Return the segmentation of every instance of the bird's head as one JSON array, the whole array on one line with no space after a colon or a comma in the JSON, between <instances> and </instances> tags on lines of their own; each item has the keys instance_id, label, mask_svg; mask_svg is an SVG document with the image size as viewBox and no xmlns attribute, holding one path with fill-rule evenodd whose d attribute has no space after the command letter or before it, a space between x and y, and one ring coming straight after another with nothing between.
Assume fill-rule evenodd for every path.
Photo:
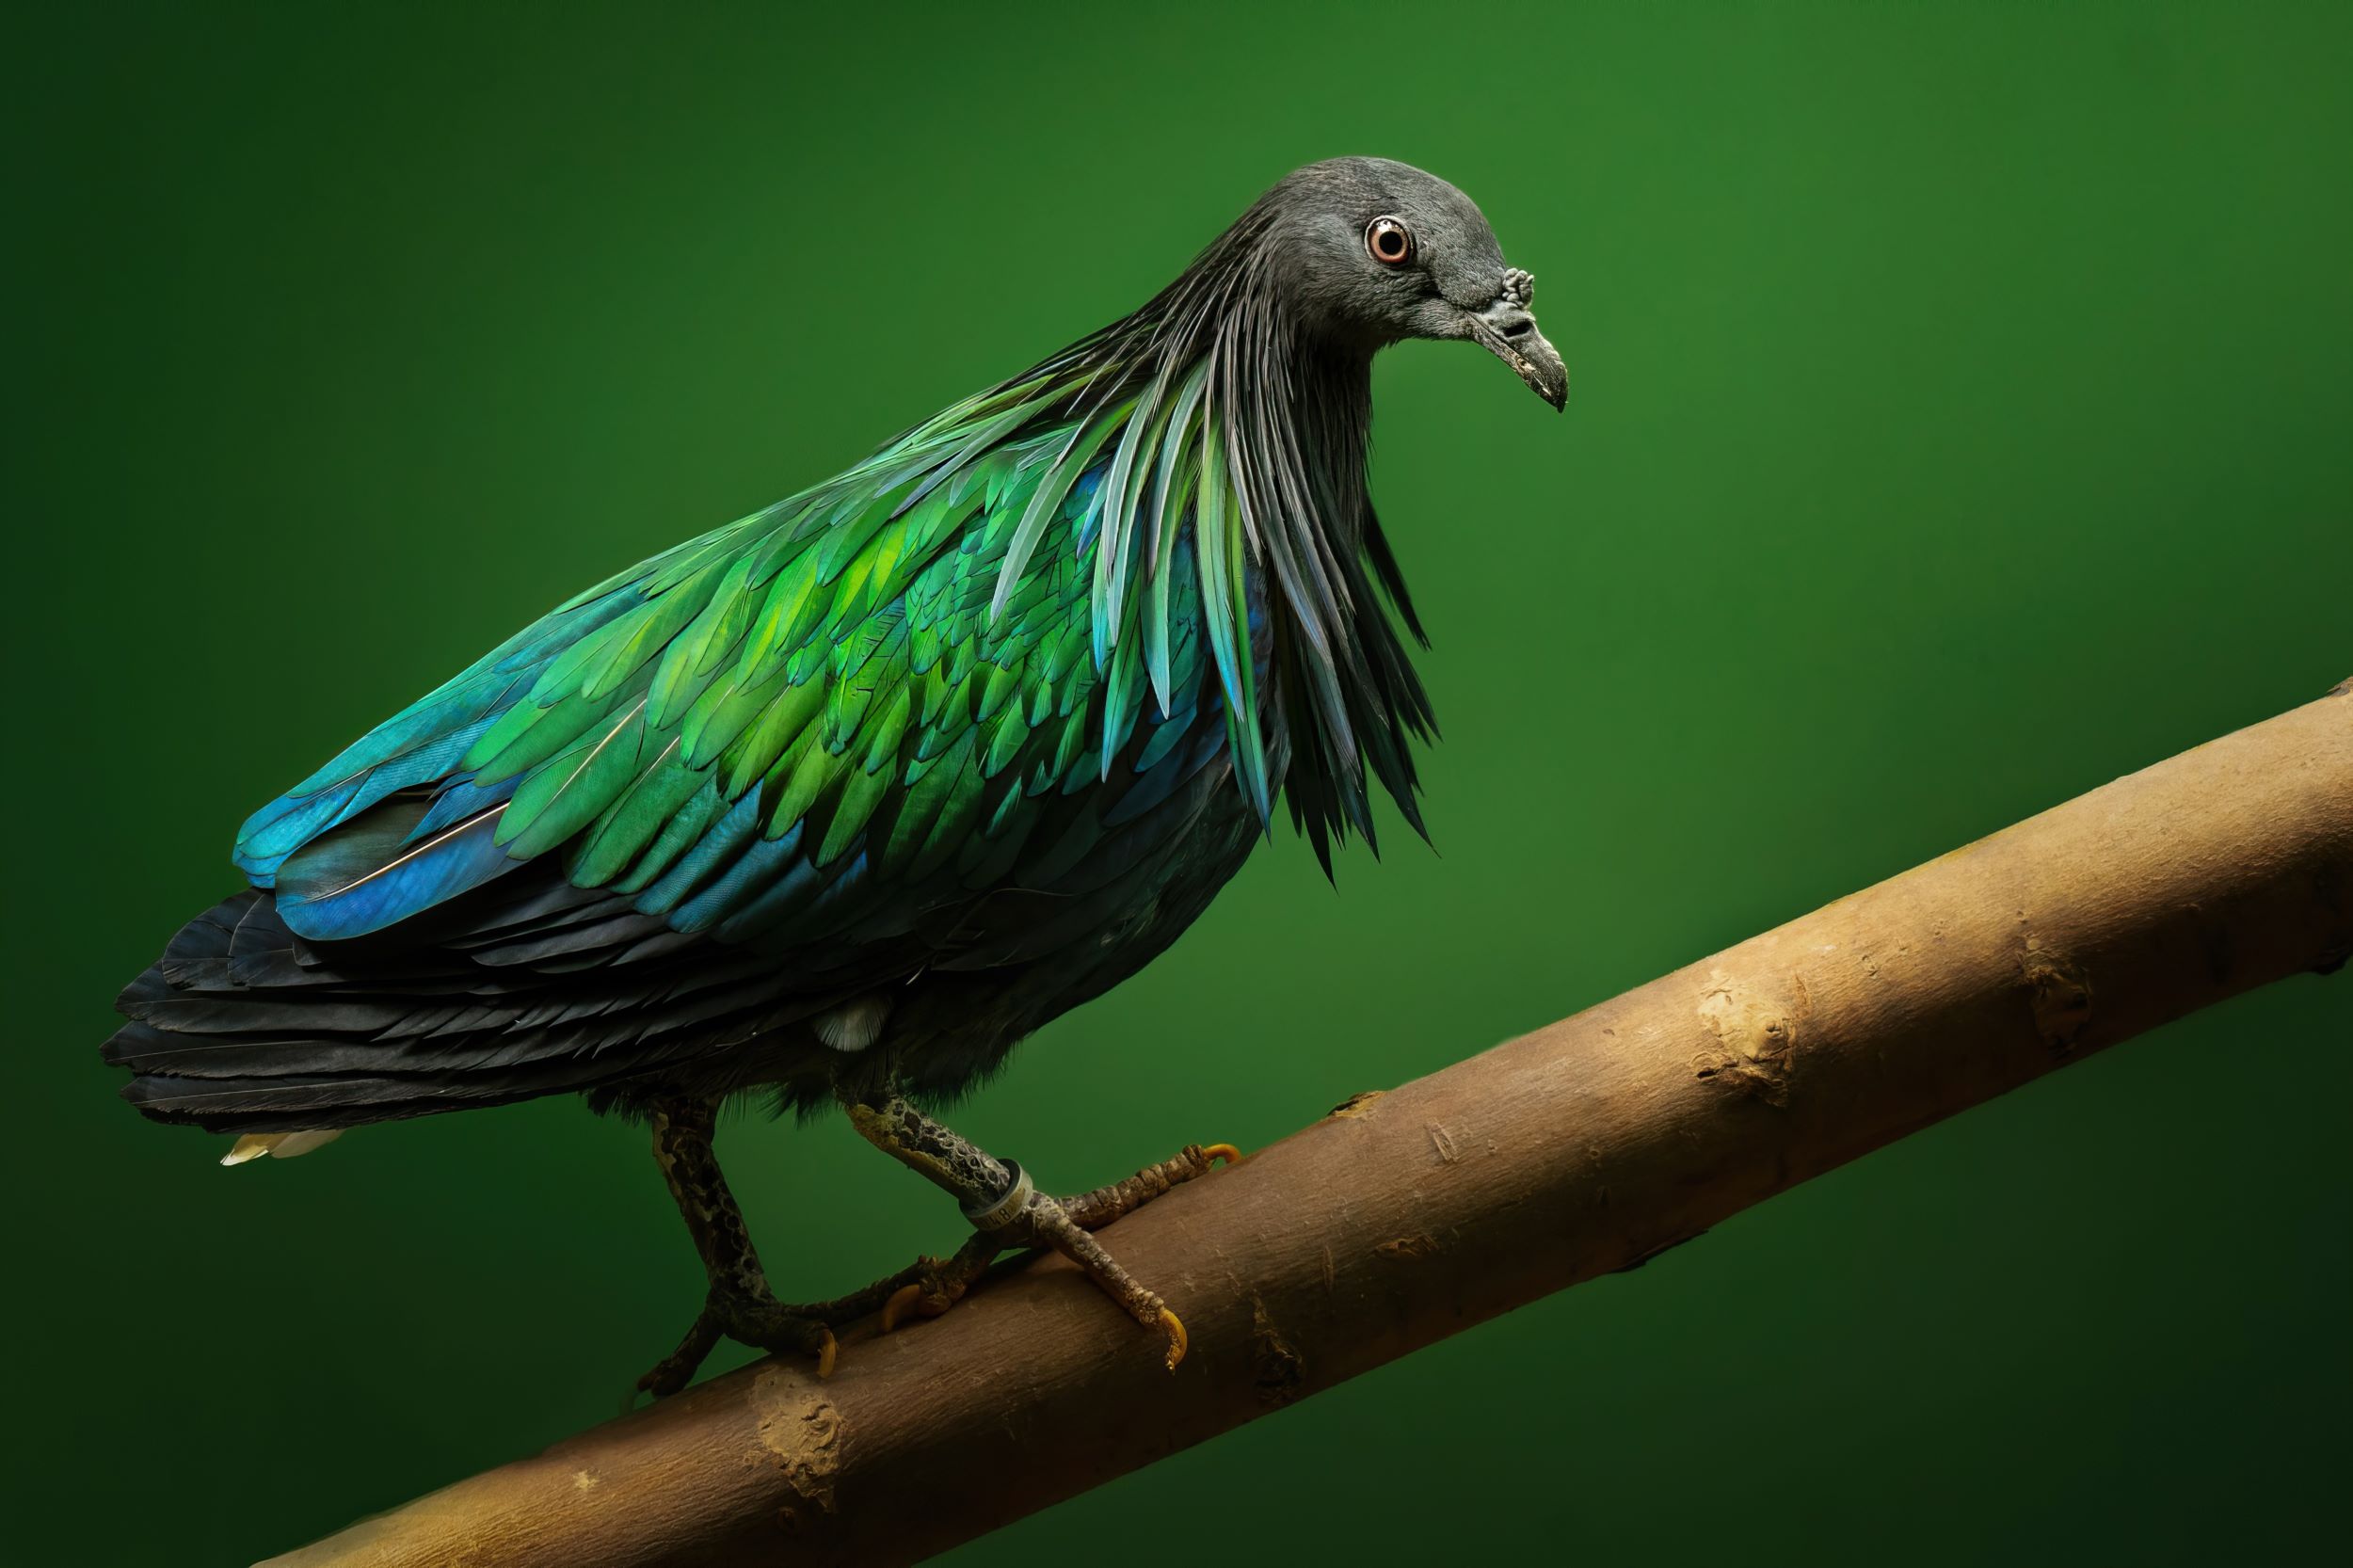
<instances>
[{"instance_id":1,"label":"bird's head","mask_svg":"<svg viewBox=\"0 0 2353 1568\"><path fill-rule=\"evenodd\" d=\"M1348 156L1307 165L1283 179L1253 209L1271 262L1269 283L1309 330L1369 349L1409 338L1468 339L1489 349L1555 409L1564 406L1568 378L1561 356L1540 331L1530 311L1532 277L1506 264L1501 248L1479 206L1452 184L1411 166L1385 159Z\"/></svg>"}]
</instances>

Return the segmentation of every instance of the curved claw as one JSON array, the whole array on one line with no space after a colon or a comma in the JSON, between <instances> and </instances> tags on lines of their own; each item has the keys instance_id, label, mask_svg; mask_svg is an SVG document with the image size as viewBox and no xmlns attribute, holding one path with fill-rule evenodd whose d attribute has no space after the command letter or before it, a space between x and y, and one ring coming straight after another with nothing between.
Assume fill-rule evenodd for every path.
<instances>
[{"instance_id":1,"label":"curved claw","mask_svg":"<svg viewBox=\"0 0 2353 1568\"><path fill-rule=\"evenodd\" d=\"M829 1327L822 1330L823 1336L816 1352L817 1360L816 1376L821 1381L829 1377L834 1369L839 1347L837 1339Z\"/></svg>"},{"instance_id":2,"label":"curved claw","mask_svg":"<svg viewBox=\"0 0 2353 1568\"><path fill-rule=\"evenodd\" d=\"M894 1331L903 1314L921 1301L924 1293L924 1287L919 1283L911 1283L902 1287L890 1295L881 1308L879 1323L881 1332L887 1334Z\"/></svg>"},{"instance_id":3,"label":"curved claw","mask_svg":"<svg viewBox=\"0 0 2353 1568\"><path fill-rule=\"evenodd\" d=\"M1168 1336L1165 1362L1167 1369L1173 1372L1185 1357L1189 1348L1189 1336L1181 1320L1169 1308L1162 1306L1159 1315L1160 1321Z\"/></svg>"},{"instance_id":4,"label":"curved claw","mask_svg":"<svg viewBox=\"0 0 2353 1568\"><path fill-rule=\"evenodd\" d=\"M1207 1160L1222 1160L1228 1165L1235 1163L1242 1158L1241 1150L1234 1144L1227 1143L1218 1143L1201 1146L1201 1154Z\"/></svg>"}]
</instances>

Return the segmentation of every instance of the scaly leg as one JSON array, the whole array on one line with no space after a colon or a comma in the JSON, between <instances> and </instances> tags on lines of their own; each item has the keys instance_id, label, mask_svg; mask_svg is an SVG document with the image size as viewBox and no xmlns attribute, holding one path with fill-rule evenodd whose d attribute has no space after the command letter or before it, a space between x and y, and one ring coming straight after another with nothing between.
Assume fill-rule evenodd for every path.
<instances>
[{"instance_id":1,"label":"scaly leg","mask_svg":"<svg viewBox=\"0 0 2353 1568\"><path fill-rule=\"evenodd\" d=\"M712 1142L719 1100L712 1097L662 1101L655 1106L652 1121L654 1153L706 1269L709 1283L705 1304L678 1348L640 1380L637 1388L660 1397L682 1388L723 1336L759 1348L815 1354L821 1378L830 1372L837 1346L826 1319L874 1293L872 1289L817 1309L786 1307L774 1297L736 1202L719 1168Z\"/></svg>"},{"instance_id":2,"label":"scaly leg","mask_svg":"<svg viewBox=\"0 0 2353 1568\"><path fill-rule=\"evenodd\" d=\"M1176 1186L1207 1175L1220 1159L1230 1164L1241 1158L1239 1148L1227 1143L1206 1145L1190 1144L1172 1159L1146 1168L1123 1180L1064 1202L1074 1222L1088 1231L1100 1229Z\"/></svg>"},{"instance_id":3,"label":"scaly leg","mask_svg":"<svg viewBox=\"0 0 2353 1568\"><path fill-rule=\"evenodd\" d=\"M899 1288L884 1307L883 1325L888 1331L908 1307L936 1317L959 1299L1000 1252L1015 1248L1050 1247L1074 1260L1094 1283L1145 1326L1160 1329L1167 1337L1166 1363L1173 1371L1188 1347L1184 1324L1159 1296L1133 1279L1089 1234L1180 1183L1207 1173L1217 1158L1236 1159L1232 1145L1190 1146L1176 1158L1067 1203L1038 1192L1017 1163L999 1160L894 1095L870 1100L844 1096L851 1122L867 1140L958 1198L976 1233L952 1257L930 1265L920 1277Z\"/></svg>"}]
</instances>

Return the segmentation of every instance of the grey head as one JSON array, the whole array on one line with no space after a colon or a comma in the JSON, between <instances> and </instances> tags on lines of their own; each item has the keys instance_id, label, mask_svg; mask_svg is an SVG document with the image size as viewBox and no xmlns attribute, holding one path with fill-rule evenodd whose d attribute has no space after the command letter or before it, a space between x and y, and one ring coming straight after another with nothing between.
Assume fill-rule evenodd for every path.
<instances>
[{"instance_id":1,"label":"grey head","mask_svg":"<svg viewBox=\"0 0 2353 1568\"><path fill-rule=\"evenodd\" d=\"M1307 330L1335 342L1372 349L1405 339L1467 339L1490 350L1557 410L1564 406L1568 378L1561 357L1538 328L1530 309L1533 279L1525 271L1509 265L1488 222L1473 200L1449 183L1406 164L1377 158L1346 156L1305 166L1276 184L1252 208L1261 248L1272 263L1270 281Z\"/></svg>"}]
</instances>

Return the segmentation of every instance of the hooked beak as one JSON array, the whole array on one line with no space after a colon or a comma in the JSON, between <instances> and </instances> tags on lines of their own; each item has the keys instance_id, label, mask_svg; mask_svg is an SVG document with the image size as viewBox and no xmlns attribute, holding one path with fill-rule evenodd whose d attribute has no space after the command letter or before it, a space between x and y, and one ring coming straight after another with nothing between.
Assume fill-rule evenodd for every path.
<instances>
[{"instance_id":1,"label":"hooked beak","mask_svg":"<svg viewBox=\"0 0 2353 1568\"><path fill-rule=\"evenodd\" d=\"M1481 311L1466 312L1468 335L1508 364L1527 385L1558 411L1564 408L1567 392L1567 371L1558 352L1542 334L1529 307L1532 296L1532 276L1522 269L1510 268L1497 296Z\"/></svg>"}]
</instances>

